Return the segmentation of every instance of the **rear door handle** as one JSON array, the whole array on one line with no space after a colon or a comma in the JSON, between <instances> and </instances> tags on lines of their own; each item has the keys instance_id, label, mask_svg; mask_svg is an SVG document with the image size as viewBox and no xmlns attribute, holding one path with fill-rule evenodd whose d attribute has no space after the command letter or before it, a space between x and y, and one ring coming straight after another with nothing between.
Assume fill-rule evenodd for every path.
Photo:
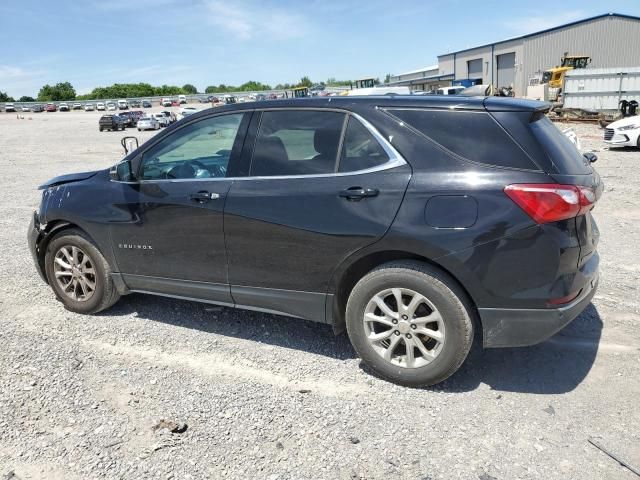
<instances>
[{"instance_id":1,"label":"rear door handle","mask_svg":"<svg viewBox=\"0 0 640 480\"><path fill-rule=\"evenodd\" d=\"M200 203L203 203L212 200L219 199L220 195L216 193L210 193L207 191L201 191L194 194L191 194L190 197L191 199Z\"/></svg>"},{"instance_id":2,"label":"rear door handle","mask_svg":"<svg viewBox=\"0 0 640 480\"><path fill-rule=\"evenodd\" d=\"M358 201L366 197L374 197L379 194L379 190L373 188L352 187L348 188L339 192L339 196L348 200L353 201Z\"/></svg>"}]
</instances>

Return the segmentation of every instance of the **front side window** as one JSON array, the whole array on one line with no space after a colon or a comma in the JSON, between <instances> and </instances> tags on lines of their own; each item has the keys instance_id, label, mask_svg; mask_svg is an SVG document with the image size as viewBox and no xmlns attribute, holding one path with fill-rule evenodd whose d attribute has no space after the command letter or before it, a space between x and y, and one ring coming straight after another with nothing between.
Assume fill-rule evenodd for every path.
<instances>
[{"instance_id":1,"label":"front side window","mask_svg":"<svg viewBox=\"0 0 640 480\"><path fill-rule=\"evenodd\" d=\"M268 111L263 113L254 149L250 172L250 176L278 176L324 174L335 172L338 151L345 115L337 112L322 111Z\"/></svg>"},{"instance_id":2,"label":"front side window","mask_svg":"<svg viewBox=\"0 0 640 480\"><path fill-rule=\"evenodd\" d=\"M361 122L354 118L350 117L344 139L339 168L339 172L350 172L372 168L386 163L390 158L380 144Z\"/></svg>"},{"instance_id":3,"label":"front side window","mask_svg":"<svg viewBox=\"0 0 640 480\"><path fill-rule=\"evenodd\" d=\"M156 179L218 178L227 176L227 169L233 146L244 114L239 113L219 116L202 120L186 126L163 139L144 154L143 158L141 179L145 180Z\"/></svg>"}]
</instances>

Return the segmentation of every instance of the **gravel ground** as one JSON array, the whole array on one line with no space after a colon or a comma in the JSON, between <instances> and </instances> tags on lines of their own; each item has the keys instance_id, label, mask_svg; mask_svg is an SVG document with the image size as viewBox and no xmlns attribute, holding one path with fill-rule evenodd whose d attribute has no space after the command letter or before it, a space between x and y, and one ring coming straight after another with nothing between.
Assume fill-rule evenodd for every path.
<instances>
[{"instance_id":1,"label":"gravel ground","mask_svg":"<svg viewBox=\"0 0 640 480\"><path fill-rule=\"evenodd\" d=\"M372 376L362 365L344 335L335 338L329 326L275 316L143 295L129 295L108 311L90 318L65 311L37 275L24 239L30 215L40 201L36 185L58 174L108 167L121 157L120 133L97 132L98 113L72 112L11 115L0 113L0 246L0 437L0 477L27 479L190 479L225 478L288 479L556 479L633 479L637 477L587 442L592 437L636 466L640 466L640 331L640 261L637 254L640 241L640 150L604 150L598 126L574 125L585 149L598 150L597 167L607 186L595 213L601 232L602 282L592 305L564 331L538 347L474 351L459 373L435 388L412 389L396 386ZM161 418L174 423L154 430ZM184 433L169 432L186 422ZM154 132L143 133L138 136L148 140Z\"/></svg>"}]
</instances>

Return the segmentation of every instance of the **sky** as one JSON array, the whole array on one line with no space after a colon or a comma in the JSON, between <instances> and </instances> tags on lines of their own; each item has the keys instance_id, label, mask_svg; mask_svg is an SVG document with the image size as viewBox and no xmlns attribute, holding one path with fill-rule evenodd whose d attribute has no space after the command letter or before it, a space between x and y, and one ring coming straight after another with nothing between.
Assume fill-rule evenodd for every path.
<instances>
[{"instance_id":1,"label":"sky","mask_svg":"<svg viewBox=\"0 0 640 480\"><path fill-rule=\"evenodd\" d=\"M201 92L209 85L226 84L238 85L250 80L271 84L296 82L305 75L318 82L329 78L350 79L399 73L437 64L437 55L532 32L607 12L602 0L539 0L535 2L452 0L357 0L15 0L0 0L0 89L17 98L23 95L36 97L41 85L69 81L79 94L89 93L94 87L122 83L146 82L153 85L193 83ZM614 12L640 16L640 0L616 0Z\"/></svg>"}]
</instances>

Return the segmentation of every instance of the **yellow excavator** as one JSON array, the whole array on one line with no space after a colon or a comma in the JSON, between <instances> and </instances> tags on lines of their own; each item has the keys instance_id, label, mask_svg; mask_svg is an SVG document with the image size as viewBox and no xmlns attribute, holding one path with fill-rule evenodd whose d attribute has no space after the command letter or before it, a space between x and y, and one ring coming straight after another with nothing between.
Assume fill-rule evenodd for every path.
<instances>
[{"instance_id":1,"label":"yellow excavator","mask_svg":"<svg viewBox=\"0 0 640 480\"><path fill-rule=\"evenodd\" d=\"M549 87L560 89L563 87L564 79L566 72L574 69L585 68L591 63L591 59L589 56L579 55L569 55L566 51L561 60L561 65L549 69L543 72L542 81L541 83L548 83Z\"/></svg>"}]
</instances>

